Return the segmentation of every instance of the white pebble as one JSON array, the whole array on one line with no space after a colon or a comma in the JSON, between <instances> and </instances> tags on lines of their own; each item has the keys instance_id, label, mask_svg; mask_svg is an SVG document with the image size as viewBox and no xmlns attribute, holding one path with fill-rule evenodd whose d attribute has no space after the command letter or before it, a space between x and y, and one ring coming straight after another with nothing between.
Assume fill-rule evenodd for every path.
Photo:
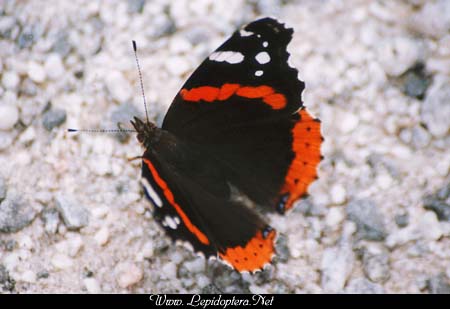
<instances>
[{"instance_id":1,"label":"white pebble","mask_svg":"<svg viewBox=\"0 0 450 309\"><path fill-rule=\"evenodd\" d=\"M7 71L3 73L2 82L3 85L6 89L15 90L19 84L20 80L20 79L17 73L12 71Z\"/></svg>"},{"instance_id":2,"label":"white pebble","mask_svg":"<svg viewBox=\"0 0 450 309\"><path fill-rule=\"evenodd\" d=\"M144 258L148 258L147 259L152 257L154 253L154 248L153 243L149 241L145 244L144 245L142 249L142 253Z\"/></svg>"},{"instance_id":3,"label":"white pebble","mask_svg":"<svg viewBox=\"0 0 450 309\"><path fill-rule=\"evenodd\" d=\"M378 58L381 65L387 74L394 76L397 76L403 73L415 63L417 62L420 56L420 51L419 44L415 40L405 37L399 37L392 39L390 38L380 44L380 47L378 53Z\"/></svg>"},{"instance_id":4,"label":"white pebble","mask_svg":"<svg viewBox=\"0 0 450 309\"><path fill-rule=\"evenodd\" d=\"M85 278L83 281L85 287L89 294L97 294L101 292L100 286L98 282L95 278Z\"/></svg>"},{"instance_id":5,"label":"white pebble","mask_svg":"<svg viewBox=\"0 0 450 309\"><path fill-rule=\"evenodd\" d=\"M109 230L107 227L103 227L95 234L94 238L98 245L99 244L101 246L105 245L109 240Z\"/></svg>"},{"instance_id":6,"label":"white pebble","mask_svg":"<svg viewBox=\"0 0 450 309\"><path fill-rule=\"evenodd\" d=\"M189 71L190 67L190 65L184 57L180 57L176 56L178 57L172 57L171 60L166 62L166 68L170 74L177 76L180 76L184 74Z\"/></svg>"},{"instance_id":7,"label":"white pebble","mask_svg":"<svg viewBox=\"0 0 450 309\"><path fill-rule=\"evenodd\" d=\"M359 122L359 118L354 114L350 112L342 112L338 120L340 129L342 133L347 134L355 130L358 126Z\"/></svg>"},{"instance_id":8,"label":"white pebble","mask_svg":"<svg viewBox=\"0 0 450 309\"><path fill-rule=\"evenodd\" d=\"M30 270L26 270L25 272L20 275L20 280L27 283L35 283L36 281L36 276L35 272Z\"/></svg>"},{"instance_id":9,"label":"white pebble","mask_svg":"<svg viewBox=\"0 0 450 309\"><path fill-rule=\"evenodd\" d=\"M333 185L330 191L331 195L331 201L335 204L339 205L344 203L346 199L346 189L340 184L336 184L334 185Z\"/></svg>"},{"instance_id":10,"label":"white pebble","mask_svg":"<svg viewBox=\"0 0 450 309\"><path fill-rule=\"evenodd\" d=\"M19 118L19 113L18 109L15 105L9 104L1 104L0 107L0 130L11 130L13 127L17 122Z\"/></svg>"},{"instance_id":11,"label":"white pebble","mask_svg":"<svg viewBox=\"0 0 450 309\"><path fill-rule=\"evenodd\" d=\"M27 71L29 78L33 81L37 83L41 83L45 81L46 77L46 71L45 71L43 66L35 62L30 62L28 66L28 70Z\"/></svg>"},{"instance_id":12,"label":"white pebble","mask_svg":"<svg viewBox=\"0 0 450 309\"><path fill-rule=\"evenodd\" d=\"M68 244L68 248L69 254L71 257L75 257L80 251L83 246L83 241L81 237L82 236L76 235L69 240Z\"/></svg>"},{"instance_id":13,"label":"white pebble","mask_svg":"<svg viewBox=\"0 0 450 309\"><path fill-rule=\"evenodd\" d=\"M107 75L105 80L107 88L111 95L116 101L121 103L125 102L131 98L133 93L133 90L130 84L120 71L112 71Z\"/></svg>"},{"instance_id":14,"label":"white pebble","mask_svg":"<svg viewBox=\"0 0 450 309\"><path fill-rule=\"evenodd\" d=\"M58 270L68 269L69 268L73 266L73 260L65 254L58 253L54 255L54 256L51 260L52 265Z\"/></svg>"},{"instance_id":15,"label":"white pebble","mask_svg":"<svg viewBox=\"0 0 450 309\"><path fill-rule=\"evenodd\" d=\"M65 70L62 60L59 54L54 53L54 54L49 55L46 60L44 65L47 76L51 79L55 80L59 78L64 74Z\"/></svg>"},{"instance_id":16,"label":"white pebble","mask_svg":"<svg viewBox=\"0 0 450 309\"><path fill-rule=\"evenodd\" d=\"M328 212L326 216L326 220L325 222L327 226L332 228L336 230L345 218L344 210L340 207L331 207Z\"/></svg>"},{"instance_id":17,"label":"white pebble","mask_svg":"<svg viewBox=\"0 0 450 309\"><path fill-rule=\"evenodd\" d=\"M141 268L134 264L126 262L123 262L125 263L118 264L115 269L116 276L116 280L118 284L121 288L126 288L137 283L142 280L143 276L143 272Z\"/></svg>"},{"instance_id":18,"label":"white pebble","mask_svg":"<svg viewBox=\"0 0 450 309\"><path fill-rule=\"evenodd\" d=\"M436 213L435 213L431 211L426 211L424 215L421 216L419 223L419 228L421 233L425 239L433 240L437 240L442 236L443 232L437 217Z\"/></svg>"},{"instance_id":19,"label":"white pebble","mask_svg":"<svg viewBox=\"0 0 450 309\"><path fill-rule=\"evenodd\" d=\"M382 174L376 177L376 182L380 188L380 189L384 190L388 189L392 186L393 180L389 174L385 173Z\"/></svg>"}]
</instances>

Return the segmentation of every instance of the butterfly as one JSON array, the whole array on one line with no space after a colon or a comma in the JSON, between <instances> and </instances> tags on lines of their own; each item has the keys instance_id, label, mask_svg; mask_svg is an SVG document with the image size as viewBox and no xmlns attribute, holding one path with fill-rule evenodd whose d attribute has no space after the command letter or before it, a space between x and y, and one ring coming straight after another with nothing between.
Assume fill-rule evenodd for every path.
<instances>
[{"instance_id":1,"label":"butterfly","mask_svg":"<svg viewBox=\"0 0 450 309\"><path fill-rule=\"evenodd\" d=\"M249 23L236 31L197 68L174 98L160 128L148 120L144 121L136 117L131 122L137 133L137 138L145 149L142 159L142 182L144 193L153 206L154 217L172 239L189 243L197 253L203 253L205 257L216 257L240 272L255 272L271 262L275 252L276 231L257 212L241 199L234 197L244 196L255 204L283 214L293 207L295 201L305 195L308 187L317 177L317 167L322 158L320 148L323 139L320 128L320 121L310 115L303 105L301 95L306 85L297 78L298 71L288 65L287 45L291 40L294 31L272 18L264 18Z\"/></svg>"}]
</instances>

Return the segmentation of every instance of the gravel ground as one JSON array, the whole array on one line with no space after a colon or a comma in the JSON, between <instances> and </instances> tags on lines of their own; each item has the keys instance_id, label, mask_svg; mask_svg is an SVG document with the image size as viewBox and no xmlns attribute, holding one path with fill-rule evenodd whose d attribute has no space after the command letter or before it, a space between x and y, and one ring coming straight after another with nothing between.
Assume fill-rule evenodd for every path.
<instances>
[{"instance_id":1,"label":"gravel ground","mask_svg":"<svg viewBox=\"0 0 450 309\"><path fill-rule=\"evenodd\" d=\"M338 1L140 0L118 1L20 1L0 0L0 291L7 293L77 292L86 293L226 292L279 293L450 293L450 103L450 0L372 1L368 0ZM310 188L311 195L286 216L271 215L269 219L281 234L278 240L278 254L275 263L256 275L238 274L216 261L206 262L183 247L173 245L151 217L139 185L140 162L126 160L143 152L134 136L99 134L68 135L66 128L114 128L117 121L127 122L133 115L143 115L143 109L131 42L137 40L150 117L160 123L172 99L184 81L203 59L240 25L264 15L276 16L296 30L290 48L292 63L308 86L304 93L305 106L322 120L325 141L319 179Z\"/></svg>"}]
</instances>

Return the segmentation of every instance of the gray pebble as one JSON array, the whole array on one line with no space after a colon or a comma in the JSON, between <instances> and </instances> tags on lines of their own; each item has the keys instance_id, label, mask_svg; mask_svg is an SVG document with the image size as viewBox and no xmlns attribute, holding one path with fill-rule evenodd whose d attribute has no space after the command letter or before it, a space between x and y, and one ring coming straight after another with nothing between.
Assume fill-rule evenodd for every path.
<instances>
[{"instance_id":1,"label":"gray pebble","mask_svg":"<svg viewBox=\"0 0 450 309\"><path fill-rule=\"evenodd\" d=\"M36 278L39 279L45 279L49 277L50 275L48 271L46 270L41 270L43 271L39 271L36 275Z\"/></svg>"},{"instance_id":2,"label":"gray pebble","mask_svg":"<svg viewBox=\"0 0 450 309\"><path fill-rule=\"evenodd\" d=\"M129 13L142 13L146 2L146 0L128 0L128 9Z\"/></svg>"},{"instance_id":3,"label":"gray pebble","mask_svg":"<svg viewBox=\"0 0 450 309\"><path fill-rule=\"evenodd\" d=\"M9 239L11 240L4 241L0 241L0 247L3 247L5 251L12 252L17 246L17 242L13 239Z\"/></svg>"},{"instance_id":4,"label":"gray pebble","mask_svg":"<svg viewBox=\"0 0 450 309\"><path fill-rule=\"evenodd\" d=\"M423 127L421 126L417 126L412 129L411 143L413 147L417 149L426 147L430 143L431 137L427 130Z\"/></svg>"},{"instance_id":5,"label":"gray pebble","mask_svg":"<svg viewBox=\"0 0 450 309\"><path fill-rule=\"evenodd\" d=\"M0 264L0 291L7 291L11 292L14 290L15 286L15 280L11 278L9 273L5 267L5 266Z\"/></svg>"},{"instance_id":6,"label":"gray pebble","mask_svg":"<svg viewBox=\"0 0 450 309\"><path fill-rule=\"evenodd\" d=\"M36 212L30 205L19 198L6 198L0 205L0 232L9 233L13 233L18 231L29 225L32 222L36 215Z\"/></svg>"},{"instance_id":7,"label":"gray pebble","mask_svg":"<svg viewBox=\"0 0 450 309\"><path fill-rule=\"evenodd\" d=\"M216 287L217 286L213 284L209 284L202 288L201 293L202 294L222 294L223 292Z\"/></svg>"},{"instance_id":8,"label":"gray pebble","mask_svg":"<svg viewBox=\"0 0 450 309\"><path fill-rule=\"evenodd\" d=\"M67 56L71 51L72 47L69 41L69 35L66 31L62 31L57 34L53 44L53 51L54 51L60 54L63 58Z\"/></svg>"},{"instance_id":9,"label":"gray pebble","mask_svg":"<svg viewBox=\"0 0 450 309\"><path fill-rule=\"evenodd\" d=\"M412 97L417 98L421 100L424 98L425 94L430 83L430 77L426 74L424 66L421 62L406 72L404 76L404 81L403 90L406 95Z\"/></svg>"},{"instance_id":10,"label":"gray pebble","mask_svg":"<svg viewBox=\"0 0 450 309\"><path fill-rule=\"evenodd\" d=\"M0 202L2 202L6 197L7 187L5 179L0 175Z\"/></svg>"},{"instance_id":11,"label":"gray pebble","mask_svg":"<svg viewBox=\"0 0 450 309\"><path fill-rule=\"evenodd\" d=\"M115 109L111 114L110 118L113 126L117 126L120 123L125 129L127 126L133 118L135 116L139 116L142 120L141 114L137 108L131 103L124 103ZM118 140L123 143L129 139L130 134L126 132L122 132L115 135Z\"/></svg>"},{"instance_id":12,"label":"gray pebble","mask_svg":"<svg viewBox=\"0 0 450 309\"><path fill-rule=\"evenodd\" d=\"M290 256L290 252L288 244L288 240L286 236L283 234L279 234L276 241L275 245L276 249L276 256L274 257L278 262L285 263L289 260Z\"/></svg>"},{"instance_id":13,"label":"gray pebble","mask_svg":"<svg viewBox=\"0 0 450 309\"><path fill-rule=\"evenodd\" d=\"M427 287L430 294L450 294L450 284L448 279L445 275L445 274L442 273L438 275L433 277L432 277L427 280Z\"/></svg>"},{"instance_id":14,"label":"gray pebble","mask_svg":"<svg viewBox=\"0 0 450 309\"><path fill-rule=\"evenodd\" d=\"M409 216L406 212L405 214L400 214L395 216L394 220L398 227L402 228L407 226L409 223Z\"/></svg>"},{"instance_id":15,"label":"gray pebble","mask_svg":"<svg viewBox=\"0 0 450 309\"><path fill-rule=\"evenodd\" d=\"M446 136L450 128L450 103L450 87L448 86L450 83L450 79L441 77L439 79L435 78L431 86L423 103L421 113L421 119L431 134L438 138Z\"/></svg>"},{"instance_id":16,"label":"gray pebble","mask_svg":"<svg viewBox=\"0 0 450 309\"><path fill-rule=\"evenodd\" d=\"M30 97L37 95L38 88L34 82L29 78L25 78L23 82L20 85L20 86L19 90L21 95L31 96Z\"/></svg>"},{"instance_id":17,"label":"gray pebble","mask_svg":"<svg viewBox=\"0 0 450 309\"><path fill-rule=\"evenodd\" d=\"M424 203L424 208L434 211L440 221L450 221L450 201L449 197L450 193L450 182L433 194L425 196L423 201Z\"/></svg>"},{"instance_id":18,"label":"gray pebble","mask_svg":"<svg viewBox=\"0 0 450 309\"><path fill-rule=\"evenodd\" d=\"M65 224L69 230L75 230L79 229L88 225L89 221L89 213L84 207L74 200L61 195L56 196L56 204L57 208L61 215L63 219Z\"/></svg>"},{"instance_id":19,"label":"gray pebble","mask_svg":"<svg viewBox=\"0 0 450 309\"><path fill-rule=\"evenodd\" d=\"M41 217L43 220L45 225L44 228L48 233L55 234L57 231L60 219L59 218L59 214L58 210L54 208L49 208L51 209L46 209L42 212Z\"/></svg>"},{"instance_id":20,"label":"gray pebble","mask_svg":"<svg viewBox=\"0 0 450 309\"><path fill-rule=\"evenodd\" d=\"M390 275L389 256L387 252L385 251L378 253L373 253L366 250L363 256L363 268L364 272L368 279L369 279L373 282L380 283L384 283L389 279Z\"/></svg>"},{"instance_id":21,"label":"gray pebble","mask_svg":"<svg viewBox=\"0 0 450 309\"><path fill-rule=\"evenodd\" d=\"M364 239L378 241L382 241L386 236L386 232L383 218L376 204L369 200L356 200L349 203L347 207L347 212L348 218L352 221L356 223L357 227L357 232L358 236Z\"/></svg>"},{"instance_id":22,"label":"gray pebble","mask_svg":"<svg viewBox=\"0 0 450 309\"><path fill-rule=\"evenodd\" d=\"M38 32L34 31L36 30L34 26L25 26L19 35L18 40L17 38L17 43L20 49L22 49L30 47L37 41L39 37Z\"/></svg>"},{"instance_id":23,"label":"gray pebble","mask_svg":"<svg viewBox=\"0 0 450 309\"><path fill-rule=\"evenodd\" d=\"M351 280L348 284L345 290L346 293L351 294L384 294L385 292L384 288L380 285L375 283L373 283L368 280L364 278L358 278Z\"/></svg>"},{"instance_id":24,"label":"gray pebble","mask_svg":"<svg viewBox=\"0 0 450 309\"><path fill-rule=\"evenodd\" d=\"M66 111L64 110L55 108L55 109L52 108L44 113L42 121L44 127L49 131L50 131L54 128L59 126L66 121Z\"/></svg>"}]
</instances>

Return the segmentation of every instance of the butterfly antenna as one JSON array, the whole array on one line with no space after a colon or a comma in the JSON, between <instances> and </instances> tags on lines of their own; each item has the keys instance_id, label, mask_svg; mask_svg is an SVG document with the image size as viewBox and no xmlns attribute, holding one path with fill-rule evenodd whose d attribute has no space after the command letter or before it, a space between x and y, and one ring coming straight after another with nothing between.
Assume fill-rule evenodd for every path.
<instances>
[{"instance_id":1,"label":"butterfly antenna","mask_svg":"<svg viewBox=\"0 0 450 309\"><path fill-rule=\"evenodd\" d=\"M129 129L76 129L70 128L66 131L73 133L71 132L90 133L119 133L132 132L136 132L135 130Z\"/></svg>"},{"instance_id":2,"label":"butterfly antenna","mask_svg":"<svg viewBox=\"0 0 450 309\"><path fill-rule=\"evenodd\" d=\"M147 123L151 123L149 121L147 106L146 99L144 91L142 76L142 75L138 58L137 53L137 46L135 41L133 40L132 42L135 58L138 71L139 75L140 85L143 98L144 105Z\"/></svg>"}]
</instances>

